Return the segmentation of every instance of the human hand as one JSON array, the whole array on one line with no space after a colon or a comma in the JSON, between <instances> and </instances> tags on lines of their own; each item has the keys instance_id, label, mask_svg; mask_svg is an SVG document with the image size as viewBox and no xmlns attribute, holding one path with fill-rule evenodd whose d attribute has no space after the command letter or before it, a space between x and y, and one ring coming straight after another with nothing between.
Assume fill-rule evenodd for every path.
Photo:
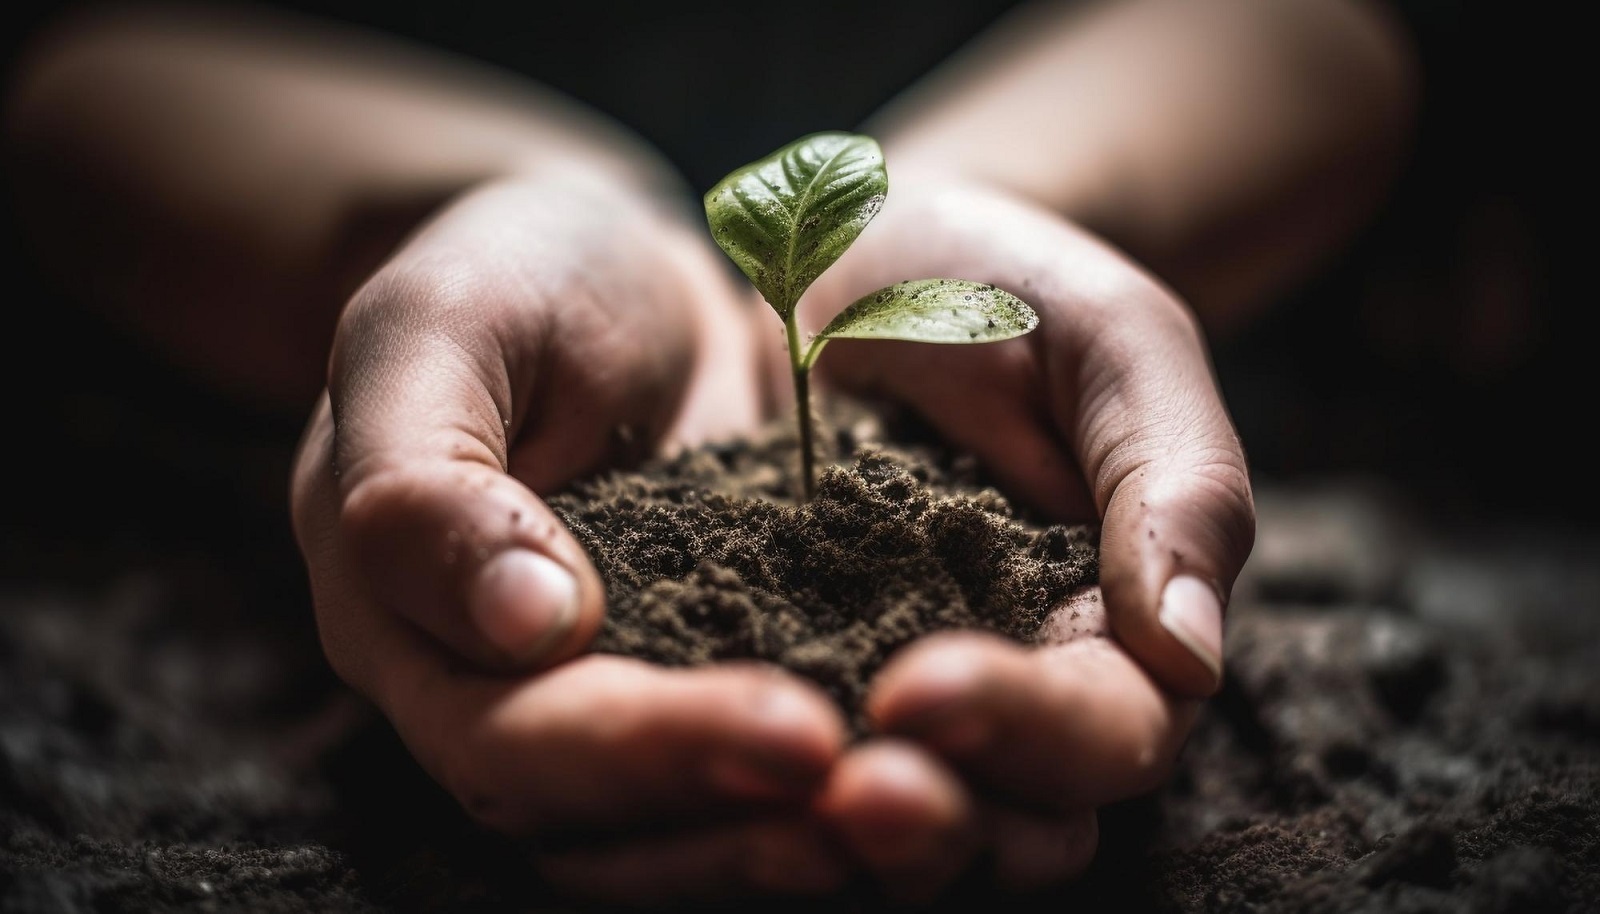
<instances>
[{"instance_id":1,"label":"human hand","mask_svg":"<svg viewBox=\"0 0 1600 914\"><path fill-rule=\"evenodd\" d=\"M833 342L817 367L824 380L843 388L898 399L923 415L955 446L976 454L1010 493L1059 521L1101 520L1101 615L1097 594L1054 616L1043 645L1033 649L969 633L928 638L895 657L874 684L868 711L880 731L897 739L843 758L822 803L860 856L891 884L927 890L959 871L983 842L992 843L1002 878L1021 887L1057 881L1088 864L1095 846L1094 808L1150 789L1164 780L1194 718L1196 704L1220 684L1223 612L1228 592L1253 543L1254 513L1245 459L1217 389L1195 318L1171 292L1110 247L1050 212L991 189L930 177L897 178L894 195L873 224L801 304L813 327L861 294L906 278L935 275L993 283L1029 302L1041 315L1040 328L1028 337L986 346L944 347L874 342L869 353L847 340Z\"/></svg>"},{"instance_id":2,"label":"human hand","mask_svg":"<svg viewBox=\"0 0 1600 914\"><path fill-rule=\"evenodd\" d=\"M336 672L379 705L423 767L478 821L509 834L538 836L577 831L600 839L586 850L542 853L535 862L550 881L582 893L618 900L831 889L844 874L818 827L792 811L819 787L840 752L844 725L821 692L785 674L738 665L673 671L625 658L579 654L601 624L603 585L581 549L537 495L607 463L642 455L663 441L688 441L752 425L760 413L750 326L732 285L707 241L631 192L579 174L487 184L457 200L420 230L353 298L339 321L327 388L299 450L292 493L296 534L308 565L323 645ZM653 829L673 833L630 842L620 837Z\"/></svg>"}]
</instances>

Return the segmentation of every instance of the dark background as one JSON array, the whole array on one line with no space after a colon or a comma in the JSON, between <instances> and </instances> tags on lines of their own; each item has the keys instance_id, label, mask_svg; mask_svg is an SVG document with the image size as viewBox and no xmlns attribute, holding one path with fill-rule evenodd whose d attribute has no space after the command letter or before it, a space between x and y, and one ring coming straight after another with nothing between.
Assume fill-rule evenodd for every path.
<instances>
[{"instance_id":1,"label":"dark background","mask_svg":"<svg viewBox=\"0 0 1600 914\"><path fill-rule=\"evenodd\" d=\"M1390 201L1367 229L1242 336L1216 342L1217 365L1257 475L1266 481L1374 474L1439 517L1514 516L1586 524L1600 499L1592 457L1576 436L1592 422L1589 338L1580 332L1586 300L1576 276L1578 232L1568 230L1580 176L1568 126L1582 109L1562 106L1563 24L1535 7L1497 8L1440 0L1396 5L1419 49L1426 87L1415 152ZM644 135L680 167L696 189L807 130L851 127L1013 5L1006 0L818 4L799 12L783 4L581 2L563 5L284 0L293 11L381 29L530 76L589 102ZM23 232L6 213L3 249L11 320L0 377L8 392L13 487L4 495L8 554L48 530L93 538L106 518L133 518L141 536L155 525L209 539L221 524L284 544L284 473L301 417L268 414L210 395L58 296L30 269ZM33 1L5 12L7 62L35 28L74 5Z\"/></svg>"},{"instance_id":2,"label":"dark background","mask_svg":"<svg viewBox=\"0 0 1600 914\"><path fill-rule=\"evenodd\" d=\"M1079 895L1038 909L1143 910L1139 898L1187 899L1184 910L1581 910L1600 895L1596 869L1597 577L1593 515L1600 489L1586 438L1596 410L1579 241L1590 239L1575 125L1592 114L1591 81L1571 79L1573 25L1534 6L1411 2L1400 8L1419 45L1427 85L1414 157L1382 214L1248 333L1216 344L1217 365L1267 503L1278 502L1250 570L1266 606L1243 600L1230 617L1229 680L1194 736L1157 814L1140 800L1104 816L1101 863ZM387 727L337 683L321 657L286 513L288 460L304 417L269 413L208 392L49 289L24 257L27 230L0 211L4 476L0 478L0 912L44 910L491 910L527 890L521 859L471 826L414 764ZM1008 3L895 2L790 8L764 4L633 4L588 0L566 5L299 1L288 7L381 27L531 75L604 109L660 146L698 188L807 130L850 127L1001 13ZM0 10L5 61L62 2L21 2ZM1153 866L1142 855L1158 820L1180 852ZM1413 543L1402 520L1421 517L1429 535ZM1331 477L1377 478L1382 486L1323 484Z\"/></svg>"}]
</instances>

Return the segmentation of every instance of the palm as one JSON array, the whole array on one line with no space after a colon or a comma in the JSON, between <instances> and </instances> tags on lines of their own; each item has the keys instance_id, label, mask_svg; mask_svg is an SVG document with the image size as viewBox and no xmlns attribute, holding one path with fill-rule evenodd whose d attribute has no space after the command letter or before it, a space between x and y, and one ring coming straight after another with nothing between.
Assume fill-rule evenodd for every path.
<instances>
[{"instance_id":1,"label":"palm","mask_svg":"<svg viewBox=\"0 0 1600 914\"><path fill-rule=\"evenodd\" d=\"M843 726L836 709L815 689L771 671L731 667L670 671L620 657L577 658L601 623L604 589L581 549L538 496L609 462L644 453L666 439L688 440L747 427L758 419L753 351L731 287L708 245L693 233L616 190L534 180L484 187L453 204L413 237L347 306L339 327L328 389L302 444L294 481L296 531L307 560L325 647L334 668L384 710L422 765L480 821L521 835L569 828L629 835L640 825L721 821L728 809L814 793L839 753ZM592 855L544 859L550 877L617 898L644 891L661 897L784 885L798 870L831 880L823 846L803 822L756 817L686 833L671 852L696 849L693 864L652 870L655 848L628 840L604 849L605 879L585 877Z\"/></svg>"},{"instance_id":2,"label":"palm","mask_svg":"<svg viewBox=\"0 0 1600 914\"><path fill-rule=\"evenodd\" d=\"M982 347L834 343L818 367L838 387L893 398L920 412L954 445L977 454L1006 490L1057 520L1102 520L1101 586L1051 621L1044 643L1033 649L970 633L928 638L896 656L874 684L868 710L881 731L910 739L925 752L919 786L922 808L966 809L968 845L991 841L1002 873L1021 885L1060 879L1084 864L1092 851L1094 807L1153 787L1163 779L1193 717L1193 696L1215 688L1215 675L1156 624L1155 611L1165 580L1177 573L1215 582L1225 591L1248 551L1253 523L1243 459L1215 388L1194 320L1170 292L1110 247L1050 213L987 189L950 185L902 191L803 304L813 326L858 295L913 276L940 275L996 284L1028 302L1040 315L1040 328L1029 337ZM966 857L927 854L877 866L887 877L926 885L957 870ZM880 804L863 792L835 798L833 808L843 826L885 815ZM901 817L908 828L934 829L934 817ZM961 773L962 783L952 782L939 766ZM840 765L865 767L857 754Z\"/></svg>"}]
</instances>

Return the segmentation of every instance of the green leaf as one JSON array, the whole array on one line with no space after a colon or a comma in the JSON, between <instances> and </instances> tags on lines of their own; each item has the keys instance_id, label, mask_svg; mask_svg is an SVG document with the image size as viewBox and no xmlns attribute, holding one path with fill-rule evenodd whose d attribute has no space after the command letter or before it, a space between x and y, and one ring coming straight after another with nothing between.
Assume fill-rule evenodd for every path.
<instances>
[{"instance_id":1,"label":"green leaf","mask_svg":"<svg viewBox=\"0 0 1600 914\"><path fill-rule=\"evenodd\" d=\"M835 132L812 134L728 175L705 195L705 208L714 239L786 321L804 290L846 250L881 208L888 188L881 149L871 137Z\"/></svg>"},{"instance_id":2,"label":"green leaf","mask_svg":"<svg viewBox=\"0 0 1600 914\"><path fill-rule=\"evenodd\" d=\"M817 335L819 340L840 338L905 340L938 343L977 343L997 341L1022 335L1037 327L1038 317L1026 303L993 285L953 279L922 279L895 284L863 297L842 311Z\"/></svg>"}]
</instances>

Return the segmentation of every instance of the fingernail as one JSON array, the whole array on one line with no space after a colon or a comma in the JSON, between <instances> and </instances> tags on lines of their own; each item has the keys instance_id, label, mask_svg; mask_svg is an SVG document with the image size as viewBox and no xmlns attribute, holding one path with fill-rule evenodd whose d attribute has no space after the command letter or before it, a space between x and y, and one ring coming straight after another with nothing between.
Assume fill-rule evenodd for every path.
<instances>
[{"instance_id":1,"label":"fingernail","mask_svg":"<svg viewBox=\"0 0 1600 914\"><path fill-rule=\"evenodd\" d=\"M1158 617L1162 625L1218 678L1222 675L1223 616L1221 602L1214 588L1199 578L1191 575L1178 575L1170 580L1163 591Z\"/></svg>"},{"instance_id":2,"label":"fingernail","mask_svg":"<svg viewBox=\"0 0 1600 914\"><path fill-rule=\"evenodd\" d=\"M469 609L480 631L491 643L520 663L536 663L562 645L575 624L578 616L578 591L576 579L559 564L540 554L521 548L510 548L496 555L480 569L471 594Z\"/></svg>"}]
</instances>

